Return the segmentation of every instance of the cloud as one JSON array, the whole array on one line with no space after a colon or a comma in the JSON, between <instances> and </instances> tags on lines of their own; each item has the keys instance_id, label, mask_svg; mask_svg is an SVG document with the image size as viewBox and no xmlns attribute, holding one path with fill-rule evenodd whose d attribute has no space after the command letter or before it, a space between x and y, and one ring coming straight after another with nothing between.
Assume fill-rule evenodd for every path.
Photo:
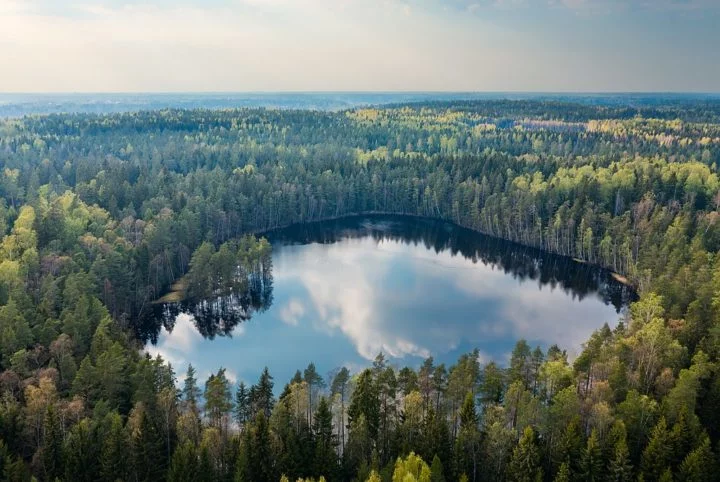
<instances>
[{"instance_id":1,"label":"cloud","mask_svg":"<svg viewBox=\"0 0 720 482\"><path fill-rule=\"evenodd\" d=\"M630 10L661 11L685 11L716 10L720 9L720 3L715 0L549 0L548 4L552 6L560 5L569 9L573 10L608 14L609 13L626 11Z\"/></svg>"},{"instance_id":2,"label":"cloud","mask_svg":"<svg viewBox=\"0 0 720 482\"><path fill-rule=\"evenodd\" d=\"M60 2L53 0L0 0L0 64L6 66L0 79L0 92L44 92L333 91L414 90L437 91L565 91L672 90L717 91L720 63L710 61L720 40L717 28L704 13L719 11L720 2L705 0L219 0L157 0L150 2L123 0ZM631 26L613 20L628 11L636 15ZM673 19L670 31L659 23L658 17Z\"/></svg>"},{"instance_id":3,"label":"cloud","mask_svg":"<svg viewBox=\"0 0 720 482\"><path fill-rule=\"evenodd\" d=\"M305 309L301 301L297 298L293 298L280 310L279 317L285 324L292 326L296 326L299 324L299 320L305 313Z\"/></svg>"},{"instance_id":4,"label":"cloud","mask_svg":"<svg viewBox=\"0 0 720 482\"><path fill-rule=\"evenodd\" d=\"M430 350L417 343L403 330L396 330L396 325L378 310L378 286L388 266L378 262L374 239L359 240L348 240L328 246L307 246L295 254L293 265L286 268L283 278L298 281L304 286L311 300L317 317L315 327L328 333L339 331L353 343L359 355L368 360L373 360L378 353L383 352L393 357L401 358L408 355L423 357L429 356ZM372 269L367 269L368 263L372 263ZM317 262L322 253L322 263ZM349 243L353 249L347 249Z\"/></svg>"},{"instance_id":5,"label":"cloud","mask_svg":"<svg viewBox=\"0 0 720 482\"><path fill-rule=\"evenodd\" d=\"M542 344L557 343L571 351L578 349L583 341L604 322L613 323L617 318L612 308L602 305L600 301L581 303L566 299L570 296L560 289L540 288L535 281L522 282L482 264L473 265L461 256L453 256L448 252L436 253L426 250L424 246L405 246L393 241L347 240L328 246L288 247L296 250L282 268L278 283L288 286L300 283L306 291L312 306L303 308L303 312L314 320L316 329L328 334L340 334L350 340L360 357L371 360L381 351L394 358L437 355L477 346L485 351L481 354L483 361L503 356L496 349L506 349L520 338ZM280 318L286 323L294 318L290 316L295 299L281 309ZM447 309L448 296L452 296L453 309ZM569 303L578 306L568 309Z\"/></svg>"}]
</instances>

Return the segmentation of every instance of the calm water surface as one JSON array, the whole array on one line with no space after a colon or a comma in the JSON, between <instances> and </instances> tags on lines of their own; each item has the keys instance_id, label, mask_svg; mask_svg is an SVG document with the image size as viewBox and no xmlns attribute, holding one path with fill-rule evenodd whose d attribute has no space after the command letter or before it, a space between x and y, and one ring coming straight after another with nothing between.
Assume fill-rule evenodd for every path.
<instances>
[{"instance_id":1,"label":"calm water surface","mask_svg":"<svg viewBox=\"0 0 720 482\"><path fill-rule=\"evenodd\" d=\"M545 348L555 343L575 354L585 339L605 322L614 325L633 294L605 271L478 234L446 223L412 218L372 216L305 225L266 233L273 246L273 287L271 299L249 321L227 324L219 314L197 321L179 307L157 325L159 330L147 350L170 361L180 376L192 362L203 380L210 372L224 366L232 380L254 383L266 364L280 387L312 360L322 374L343 365L354 371L366 366L381 351L395 364L417 366L430 355L438 362L453 363L459 355L478 347L482 358L505 363L515 342L521 338Z\"/></svg>"}]
</instances>

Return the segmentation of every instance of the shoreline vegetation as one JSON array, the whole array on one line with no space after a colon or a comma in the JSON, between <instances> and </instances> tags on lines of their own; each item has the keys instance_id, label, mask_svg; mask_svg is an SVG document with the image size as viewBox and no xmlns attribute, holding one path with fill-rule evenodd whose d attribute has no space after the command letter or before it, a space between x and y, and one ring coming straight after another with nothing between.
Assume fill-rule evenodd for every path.
<instances>
[{"instance_id":1,"label":"shoreline vegetation","mask_svg":"<svg viewBox=\"0 0 720 482\"><path fill-rule=\"evenodd\" d=\"M0 478L15 480L212 480L263 481L304 478L387 481L416 470L435 480L603 480L714 480L720 452L720 248L720 103L715 99L673 101L661 98L638 107L620 103L591 105L563 101L503 100L435 102L334 112L291 110L167 110L103 115L63 114L0 120ZM373 210L440 218L489 235L610 269L617 280L636 284L640 296L614 330L604 325L587 340L580 355L571 362L561 347L534 348L519 340L506 368L468 352L452 366L436 365L430 357L419 367L394 368L380 354L371 368L353 374L341 366L326 380L312 363L287 382L277 399L269 368L252 385L231 383L224 367L201 380L191 369L179 379L168 361L139 353L142 341L157 336L158 322L147 314L161 307L153 303L186 271L188 292L225 294L215 301L194 303L190 309L201 319L210 312L245 319L272 302L269 247L246 233ZM204 336L212 337L229 327L200 323Z\"/></svg>"},{"instance_id":2,"label":"shoreline vegetation","mask_svg":"<svg viewBox=\"0 0 720 482\"><path fill-rule=\"evenodd\" d=\"M571 259L575 262L581 264L588 264L599 269L607 270L612 278L619 283L636 290L637 286L628 278L618 273L614 272L600 265L589 263L585 260L574 257L565 256L530 246L526 246L507 239L501 238L463 226L458 225L449 220L418 215L390 212L369 211L361 213L351 213L314 220L309 222L291 223L263 230L256 230L248 234L263 237L268 234L290 228L301 226L305 226L347 219L380 216L387 216L413 218L448 223L454 226L466 229L478 234L524 247L534 249L547 254ZM170 289L158 299L152 301L153 304L176 303L183 301L186 296L187 284L186 273L170 284Z\"/></svg>"}]
</instances>

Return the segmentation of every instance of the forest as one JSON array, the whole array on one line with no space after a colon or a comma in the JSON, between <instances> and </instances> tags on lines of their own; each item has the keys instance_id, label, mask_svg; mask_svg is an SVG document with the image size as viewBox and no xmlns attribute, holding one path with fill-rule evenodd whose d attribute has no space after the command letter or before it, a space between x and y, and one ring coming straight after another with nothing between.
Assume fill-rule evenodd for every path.
<instances>
[{"instance_id":1,"label":"forest","mask_svg":"<svg viewBox=\"0 0 720 482\"><path fill-rule=\"evenodd\" d=\"M709 99L642 106L577 104L568 101L498 100L429 102L334 112L262 109L174 109L112 114L52 114L0 120L0 476L11 481L210 481L346 480L361 481L716 481L720 457L720 102ZM177 374L167 361L144 353L144 342L156 335L146 321L164 296L177 296L201 317L209 296L219 296L241 321L272 302L271 247L260 235L268 229L362 213L385 213L439 218L482 233L608 268L626 278L640 296L615 327L603 326L585 342L580 356L569 358L566 347L534 347L519 339L507 365L468 353L448 367L429 358L419 367L396 367L381 353L369 368L355 372L340 366L325 378L310 360L291 380L273 380L270 364L255 384L231 384L222 366L205 381L193 369Z\"/></svg>"}]
</instances>

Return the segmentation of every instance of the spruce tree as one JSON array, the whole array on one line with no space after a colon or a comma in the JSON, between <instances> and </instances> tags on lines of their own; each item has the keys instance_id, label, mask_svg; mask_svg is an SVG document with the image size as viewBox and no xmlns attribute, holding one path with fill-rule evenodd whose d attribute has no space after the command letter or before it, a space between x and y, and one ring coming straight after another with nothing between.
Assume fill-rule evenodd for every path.
<instances>
[{"instance_id":1,"label":"spruce tree","mask_svg":"<svg viewBox=\"0 0 720 482\"><path fill-rule=\"evenodd\" d=\"M323 476L333 480L337 470L337 463L336 442L332 422L332 414L327 399L323 397L320 401L314 417L313 429L315 445L314 464L313 472L316 477Z\"/></svg>"},{"instance_id":2,"label":"spruce tree","mask_svg":"<svg viewBox=\"0 0 720 482\"><path fill-rule=\"evenodd\" d=\"M587 441L587 445L581 461L582 479L589 482L594 482L602 479L604 466L602 458L602 452L597 438L597 434L594 429Z\"/></svg>"},{"instance_id":3,"label":"spruce tree","mask_svg":"<svg viewBox=\"0 0 720 482\"><path fill-rule=\"evenodd\" d=\"M538 482L542 481L542 470L540 466L540 455L539 450L536 444L534 430L529 426L524 429L523 434L514 450L509 466L508 475L509 480L517 482Z\"/></svg>"},{"instance_id":4,"label":"spruce tree","mask_svg":"<svg viewBox=\"0 0 720 482\"><path fill-rule=\"evenodd\" d=\"M187 407L195 412L198 412L198 400L201 393L197 384L196 371L192 364L189 364L183 384L182 393L183 399Z\"/></svg>"},{"instance_id":5,"label":"spruce tree","mask_svg":"<svg viewBox=\"0 0 720 482\"><path fill-rule=\"evenodd\" d=\"M47 408L45 417L44 428L44 441L42 453L44 470L47 480L53 480L63 475L63 440L61 423L54 405L50 404Z\"/></svg>"},{"instance_id":6,"label":"spruce tree","mask_svg":"<svg viewBox=\"0 0 720 482\"><path fill-rule=\"evenodd\" d=\"M672 446L669 433L667 429L665 418L662 416L658 422L652 430L651 437L642 455L641 464L642 474L646 480L658 480L670 463Z\"/></svg>"},{"instance_id":7,"label":"spruce tree","mask_svg":"<svg viewBox=\"0 0 720 482\"><path fill-rule=\"evenodd\" d=\"M571 475L569 466L569 462L563 462L560 466L556 475L554 479L553 478L554 482L571 482Z\"/></svg>"},{"instance_id":8,"label":"spruce tree","mask_svg":"<svg viewBox=\"0 0 720 482\"><path fill-rule=\"evenodd\" d=\"M249 392L244 382L240 382L236 391L234 409L234 416L239 428L243 428L249 417L250 408L249 405Z\"/></svg>"},{"instance_id":9,"label":"spruce tree","mask_svg":"<svg viewBox=\"0 0 720 482\"><path fill-rule=\"evenodd\" d=\"M430 481L433 482L445 482L444 471L442 463L439 457L435 455L432 460L431 468Z\"/></svg>"},{"instance_id":10,"label":"spruce tree","mask_svg":"<svg viewBox=\"0 0 720 482\"><path fill-rule=\"evenodd\" d=\"M197 480L199 468L197 451L194 444L190 441L185 441L174 451L168 474L168 482L193 482Z\"/></svg>"},{"instance_id":11,"label":"spruce tree","mask_svg":"<svg viewBox=\"0 0 720 482\"><path fill-rule=\"evenodd\" d=\"M102 441L101 462L101 470L104 480L110 480L125 479L127 475L127 459L130 448L129 441L121 417L118 413L114 412L107 415L104 422L107 426L105 436Z\"/></svg>"},{"instance_id":12,"label":"spruce tree","mask_svg":"<svg viewBox=\"0 0 720 482\"><path fill-rule=\"evenodd\" d=\"M712 451L709 437L705 436L697 447L688 454L680 465L677 476L677 480L681 482L709 482L717 479L717 463Z\"/></svg>"},{"instance_id":13,"label":"spruce tree","mask_svg":"<svg viewBox=\"0 0 720 482\"><path fill-rule=\"evenodd\" d=\"M358 377L355 389L353 393L348 411L348 415L351 423L363 416L371 438L375 441L378 433L380 413L380 407L377 387L370 369L365 369Z\"/></svg>"},{"instance_id":14,"label":"spruce tree","mask_svg":"<svg viewBox=\"0 0 720 482\"><path fill-rule=\"evenodd\" d=\"M255 406L258 411L262 411L262 412L267 420L270 416L274 405L273 386L274 387L273 377L271 376L267 367L265 367L261 375L255 391Z\"/></svg>"},{"instance_id":15,"label":"spruce tree","mask_svg":"<svg viewBox=\"0 0 720 482\"><path fill-rule=\"evenodd\" d=\"M632 479L632 468L628 446L625 438L624 437L616 442L614 449L614 455L609 464L608 479L611 482L630 482Z\"/></svg>"}]
</instances>

